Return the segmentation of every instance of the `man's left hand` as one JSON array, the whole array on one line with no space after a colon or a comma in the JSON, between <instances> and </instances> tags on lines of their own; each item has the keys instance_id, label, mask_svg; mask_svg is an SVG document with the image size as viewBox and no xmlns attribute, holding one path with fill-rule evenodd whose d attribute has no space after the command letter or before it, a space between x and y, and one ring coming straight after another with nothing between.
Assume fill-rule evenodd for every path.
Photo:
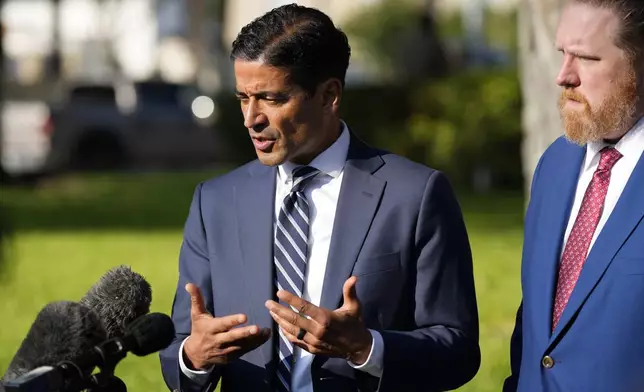
<instances>
[{"instance_id":1,"label":"man's left hand","mask_svg":"<svg viewBox=\"0 0 644 392\"><path fill-rule=\"evenodd\" d=\"M344 358L357 365L363 365L368 358L372 347L372 335L362 322L361 306L357 296L355 286L357 278L352 276L345 283L343 289L343 306L333 311L318 307L284 290L278 291L277 295L280 300L299 310L299 314L290 308L271 300L266 302L266 306L274 320L279 324L281 330L286 338L294 344L313 354Z\"/></svg>"}]
</instances>

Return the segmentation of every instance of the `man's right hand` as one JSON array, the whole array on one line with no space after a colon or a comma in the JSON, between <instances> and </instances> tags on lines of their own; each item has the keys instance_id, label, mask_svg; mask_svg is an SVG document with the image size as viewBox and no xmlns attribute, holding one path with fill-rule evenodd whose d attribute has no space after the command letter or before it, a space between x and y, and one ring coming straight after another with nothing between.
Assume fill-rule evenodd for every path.
<instances>
[{"instance_id":1,"label":"man's right hand","mask_svg":"<svg viewBox=\"0 0 644 392\"><path fill-rule=\"evenodd\" d=\"M247 322L247 317L242 314L233 315L222 317L213 317L206 309L204 300L200 291L196 285L189 283L185 288L191 297L191 320L192 324L191 335L184 345L184 357L191 363L186 365L196 370L202 370L207 369L214 365L223 365L260 346L267 341L271 333L270 329L261 329L256 325L237 327Z\"/></svg>"}]
</instances>

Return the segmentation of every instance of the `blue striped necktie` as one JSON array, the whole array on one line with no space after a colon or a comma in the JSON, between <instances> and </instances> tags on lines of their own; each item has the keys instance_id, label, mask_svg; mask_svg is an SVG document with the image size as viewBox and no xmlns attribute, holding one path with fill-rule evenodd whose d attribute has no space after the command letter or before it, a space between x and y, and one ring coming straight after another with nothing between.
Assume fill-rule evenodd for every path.
<instances>
[{"instance_id":1,"label":"blue striped necktie","mask_svg":"<svg viewBox=\"0 0 644 392\"><path fill-rule=\"evenodd\" d=\"M304 189L320 171L310 166L301 166L293 170L293 185L291 190L284 200L278 216L274 247L274 257L276 284L278 290L286 290L301 298L303 294L304 283L308 256L309 216L309 206L304 194ZM277 391L290 391L291 377L291 370L293 363L293 346L279 329L279 335L277 347L277 354L279 358L279 363L277 369Z\"/></svg>"}]
</instances>

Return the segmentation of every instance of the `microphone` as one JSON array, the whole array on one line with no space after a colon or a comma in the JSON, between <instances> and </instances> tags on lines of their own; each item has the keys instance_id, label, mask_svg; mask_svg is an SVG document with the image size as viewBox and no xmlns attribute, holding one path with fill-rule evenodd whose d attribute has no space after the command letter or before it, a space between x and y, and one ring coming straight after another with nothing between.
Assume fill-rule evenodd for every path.
<instances>
[{"instance_id":1,"label":"microphone","mask_svg":"<svg viewBox=\"0 0 644 392\"><path fill-rule=\"evenodd\" d=\"M170 317L162 313L151 313L142 316L127 326L126 332L123 336L110 339L94 348L94 352L86 359L88 363L98 367L105 371L112 372L118 362L124 358L128 352L132 352L135 356L145 356L161 350L169 346L174 338L175 332L174 325Z\"/></svg>"},{"instance_id":2,"label":"microphone","mask_svg":"<svg viewBox=\"0 0 644 392\"><path fill-rule=\"evenodd\" d=\"M85 305L96 313L106 330L108 339L123 336L127 325L139 317L149 312L152 296L151 286L141 275L133 271L128 266L122 265L110 270L102 276L98 282L90 288L80 301L81 304Z\"/></svg>"},{"instance_id":3,"label":"microphone","mask_svg":"<svg viewBox=\"0 0 644 392\"><path fill-rule=\"evenodd\" d=\"M63 361L76 361L93 347L106 339L107 335L97 316L87 307L78 303L67 301L59 301L46 304L39 313L8 367L3 378L6 381L16 378L33 369L42 366L53 365ZM89 373L92 369L80 369Z\"/></svg>"},{"instance_id":4,"label":"microphone","mask_svg":"<svg viewBox=\"0 0 644 392\"><path fill-rule=\"evenodd\" d=\"M74 392L88 389L106 391L126 391L125 384L113 375L114 367L130 352L138 356L145 356L165 348L171 344L175 334L174 325L170 317L161 313L151 313L137 319L126 328L124 336L113 338L93 347L87 354L75 361L64 361L54 367L50 366L39 367L17 379L5 383L6 392L45 392L49 391L64 392ZM98 366L102 372L90 376L84 373L81 369L92 369Z\"/></svg>"}]
</instances>

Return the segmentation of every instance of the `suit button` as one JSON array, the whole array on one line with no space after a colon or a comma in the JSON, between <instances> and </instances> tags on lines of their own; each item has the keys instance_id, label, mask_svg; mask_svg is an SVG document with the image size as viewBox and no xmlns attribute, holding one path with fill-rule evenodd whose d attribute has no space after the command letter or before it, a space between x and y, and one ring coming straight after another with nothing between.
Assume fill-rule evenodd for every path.
<instances>
[{"instance_id":1,"label":"suit button","mask_svg":"<svg viewBox=\"0 0 644 392\"><path fill-rule=\"evenodd\" d=\"M554 361L551 357L546 355L546 356L543 357L541 362L543 367L547 369L549 369L553 367L554 365Z\"/></svg>"}]
</instances>

